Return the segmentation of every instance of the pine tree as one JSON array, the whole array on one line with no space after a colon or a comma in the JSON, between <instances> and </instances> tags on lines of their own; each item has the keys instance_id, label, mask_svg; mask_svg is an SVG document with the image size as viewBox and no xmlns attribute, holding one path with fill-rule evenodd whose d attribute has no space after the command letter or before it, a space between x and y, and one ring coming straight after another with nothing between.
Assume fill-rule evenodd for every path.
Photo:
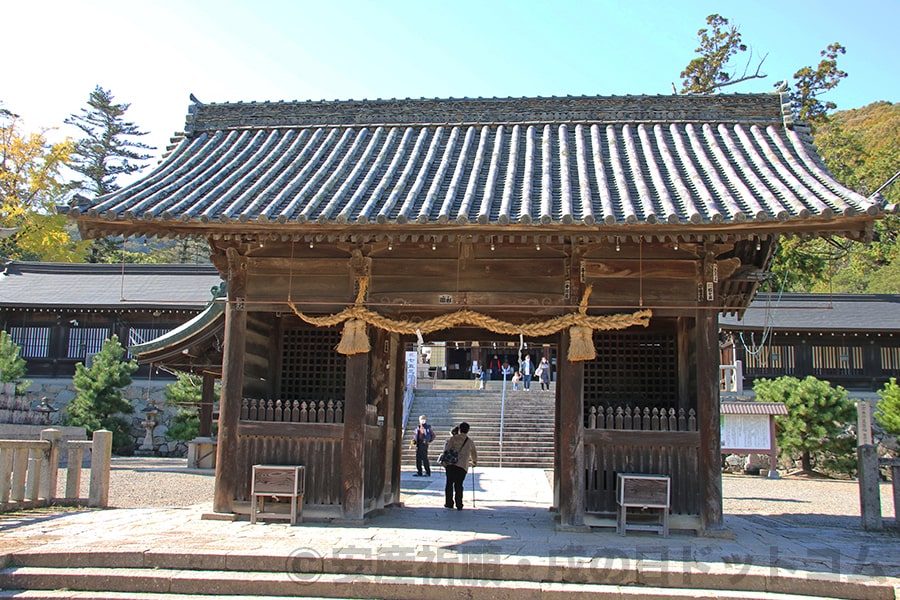
<instances>
[{"instance_id":1,"label":"pine tree","mask_svg":"<svg viewBox=\"0 0 900 600\"><path fill-rule=\"evenodd\" d=\"M26 388L30 386L31 381L19 381L25 375L27 363L24 359L20 357L21 347L13 342L8 332L4 331L0 331L0 381L5 382L16 382L17 393L21 393Z\"/></svg>"},{"instance_id":2,"label":"pine tree","mask_svg":"<svg viewBox=\"0 0 900 600\"><path fill-rule=\"evenodd\" d=\"M845 389L839 386L834 388L829 383L810 376L802 380L793 377L785 376L773 380L763 379L755 381L754 390L758 400L768 402L784 402L789 415L776 417L777 441L782 453L800 453L801 467L804 472L812 472L813 457L825 451L833 451L834 445L848 424L854 421L855 408Z\"/></svg>"},{"instance_id":3,"label":"pine tree","mask_svg":"<svg viewBox=\"0 0 900 600\"><path fill-rule=\"evenodd\" d=\"M136 360L124 361L125 351L115 334L105 341L100 352L93 356L92 366L88 368L82 363L77 363L73 381L77 396L70 402L67 411L69 424L86 428L89 435L99 429L107 429L113 433L113 450L119 453L129 453L133 448L133 440L131 436L129 422L120 415L133 413L134 409L130 401L124 397L122 390L132 383L131 375L138 367Z\"/></svg>"},{"instance_id":4,"label":"pine tree","mask_svg":"<svg viewBox=\"0 0 900 600\"><path fill-rule=\"evenodd\" d=\"M70 168L86 178L80 182L80 187L100 196L116 191L122 187L116 182L119 176L140 172L147 165L142 163L152 157L144 150L155 150L151 146L141 143L137 138L147 135L134 124L123 119L130 103L116 104L110 91L97 86L89 97L87 107L65 119L65 123L79 128L85 136L79 139L71 156ZM119 250L117 242L108 238L95 240L91 246L88 262L118 262Z\"/></svg>"},{"instance_id":5,"label":"pine tree","mask_svg":"<svg viewBox=\"0 0 900 600\"><path fill-rule=\"evenodd\" d=\"M140 131L135 124L123 119L131 104L116 104L111 92L98 86L89 95L88 108L82 108L80 115L73 114L64 122L79 128L85 136L77 141L75 150L72 154L70 168L86 178L82 185L99 196L121 189L116 180L118 176L139 172L147 165L141 164L152 156L142 151L156 149L135 140L148 133Z\"/></svg>"},{"instance_id":6,"label":"pine tree","mask_svg":"<svg viewBox=\"0 0 900 600\"><path fill-rule=\"evenodd\" d=\"M176 440L187 441L198 437L200 421L198 408L202 398L202 381L200 377L179 371L176 381L166 386L164 393L168 405L179 407L171 425L168 430L168 436Z\"/></svg>"},{"instance_id":7,"label":"pine tree","mask_svg":"<svg viewBox=\"0 0 900 600\"><path fill-rule=\"evenodd\" d=\"M895 378L891 378L878 393L881 398L877 405L877 410L875 417L879 424L889 433L895 435L900 435L900 386Z\"/></svg>"}]
</instances>

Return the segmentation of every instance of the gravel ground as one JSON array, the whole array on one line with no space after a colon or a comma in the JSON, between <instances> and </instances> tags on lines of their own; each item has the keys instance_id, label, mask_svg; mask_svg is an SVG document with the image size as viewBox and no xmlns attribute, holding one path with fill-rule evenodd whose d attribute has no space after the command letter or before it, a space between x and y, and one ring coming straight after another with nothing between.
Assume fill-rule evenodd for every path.
<instances>
[{"instance_id":1,"label":"gravel ground","mask_svg":"<svg viewBox=\"0 0 900 600\"><path fill-rule=\"evenodd\" d=\"M723 480L724 513L738 515L761 515L799 526L860 527L859 492L856 481L847 481L782 477L778 479L725 474ZM110 505L121 508L158 507L175 507L211 503L214 492L214 479L211 474L186 472L184 459L160 459L114 458L112 462L110 490ZM891 483L883 483L881 489L882 515L888 519L894 516ZM416 482L404 482L404 493L416 493ZM86 498L89 473L84 471L82 485L82 496ZM60 488L64 489L65 474L60 472Z\"/></svg>"}]
</instances>

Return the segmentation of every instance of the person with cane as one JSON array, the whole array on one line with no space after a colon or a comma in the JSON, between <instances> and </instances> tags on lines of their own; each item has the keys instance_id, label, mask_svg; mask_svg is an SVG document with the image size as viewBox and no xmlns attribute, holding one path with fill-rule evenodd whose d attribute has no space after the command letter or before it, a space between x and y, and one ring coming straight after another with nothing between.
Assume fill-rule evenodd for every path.
<instances>
[{"instance_id":1,"label":"person with cane","mask_svg":"<svg viewBox=\"0 0 900 600\"><path fill-rule=\"evenodd\" d=\"M468 435L470 427L466 421L459 424L459 432L446 440L444 450L440 456L439 461L445 468L446 479L445 490L445 508L450 509L455 507L458 511L463 509L463 499L464 483L469 463L474 468L477 464L477 452L474 441ZM474 505L474 487L473 489L473 507Z\"/></svg>"}]
</instances>

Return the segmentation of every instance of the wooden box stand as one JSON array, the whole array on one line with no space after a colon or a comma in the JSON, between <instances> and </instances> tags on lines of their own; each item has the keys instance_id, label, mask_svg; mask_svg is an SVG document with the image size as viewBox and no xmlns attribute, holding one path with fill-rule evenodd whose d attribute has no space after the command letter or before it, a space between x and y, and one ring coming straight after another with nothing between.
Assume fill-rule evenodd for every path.
<instances>
[{"instance_id":1,"label":"wooden box stand","mask_svg":"<svg viewBox=\"0 0 900 600\"><path fill-rule=\"evenodd\" d=\"M283 519L289 516L282 513L265 512L265 502L267 498L278 497L290 497L291 505L289 518L292 526L302 520L303 498L305 490L305 466L271 465L254 465L252 474L251 497L251 512L250 517L251 523L255 524L258 518Z\"/></svg>"},{"instance_id":2,"label":"wooden box stand","mask_svg":"<svg viewBox=\"0 0 900 600\"><path fill-rule=\"evenodd\" d=\"M624 537L627 529L651 531L656 531L668 538L669 524L670 490L670 477L662 475L619 473L617 477L616 495L617 499L617 532ZM627 518L628 508L638 508L642 510L653 509L661 511L659 524L627 524Z\"/></svg>"}]
</instances>

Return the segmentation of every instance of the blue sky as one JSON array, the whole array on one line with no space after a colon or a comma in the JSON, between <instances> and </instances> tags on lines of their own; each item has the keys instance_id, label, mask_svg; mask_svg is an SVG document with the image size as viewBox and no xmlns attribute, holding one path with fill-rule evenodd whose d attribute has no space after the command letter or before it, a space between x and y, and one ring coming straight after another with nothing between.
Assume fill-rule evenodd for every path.
<instances>
[{"instance_id":1,"label":"blue sky","mask_svg":"<svg viewBox=\"0 0 900 600\"><path fill-rule=\"evenodd\" d=\"M4 76L0 88L3 106L23 116L27 128L60 127L64 118L82 108L95 84L112 91L117 101L132 103L127 117L148 133L143 141L162 149L173 132L182 128L192 92L203 102L369 98L669 94L698 44L696 33L709 14L718 12L736 24L757 58L767 54L762 70L768 77L728 89L737 92L765 92L803 66L818 64L820 51L836 40L848 48L838 63L850 75L827 97L846 110L880 100L900 102L900 71L896 39L900 7L898 0L817 1L747 0L739 2L680 1L472 0L441 1L339 0L106 0L9 2L3 9ZM50 135L74 134L64 127Z\"/></svg>"}]
</instances>

